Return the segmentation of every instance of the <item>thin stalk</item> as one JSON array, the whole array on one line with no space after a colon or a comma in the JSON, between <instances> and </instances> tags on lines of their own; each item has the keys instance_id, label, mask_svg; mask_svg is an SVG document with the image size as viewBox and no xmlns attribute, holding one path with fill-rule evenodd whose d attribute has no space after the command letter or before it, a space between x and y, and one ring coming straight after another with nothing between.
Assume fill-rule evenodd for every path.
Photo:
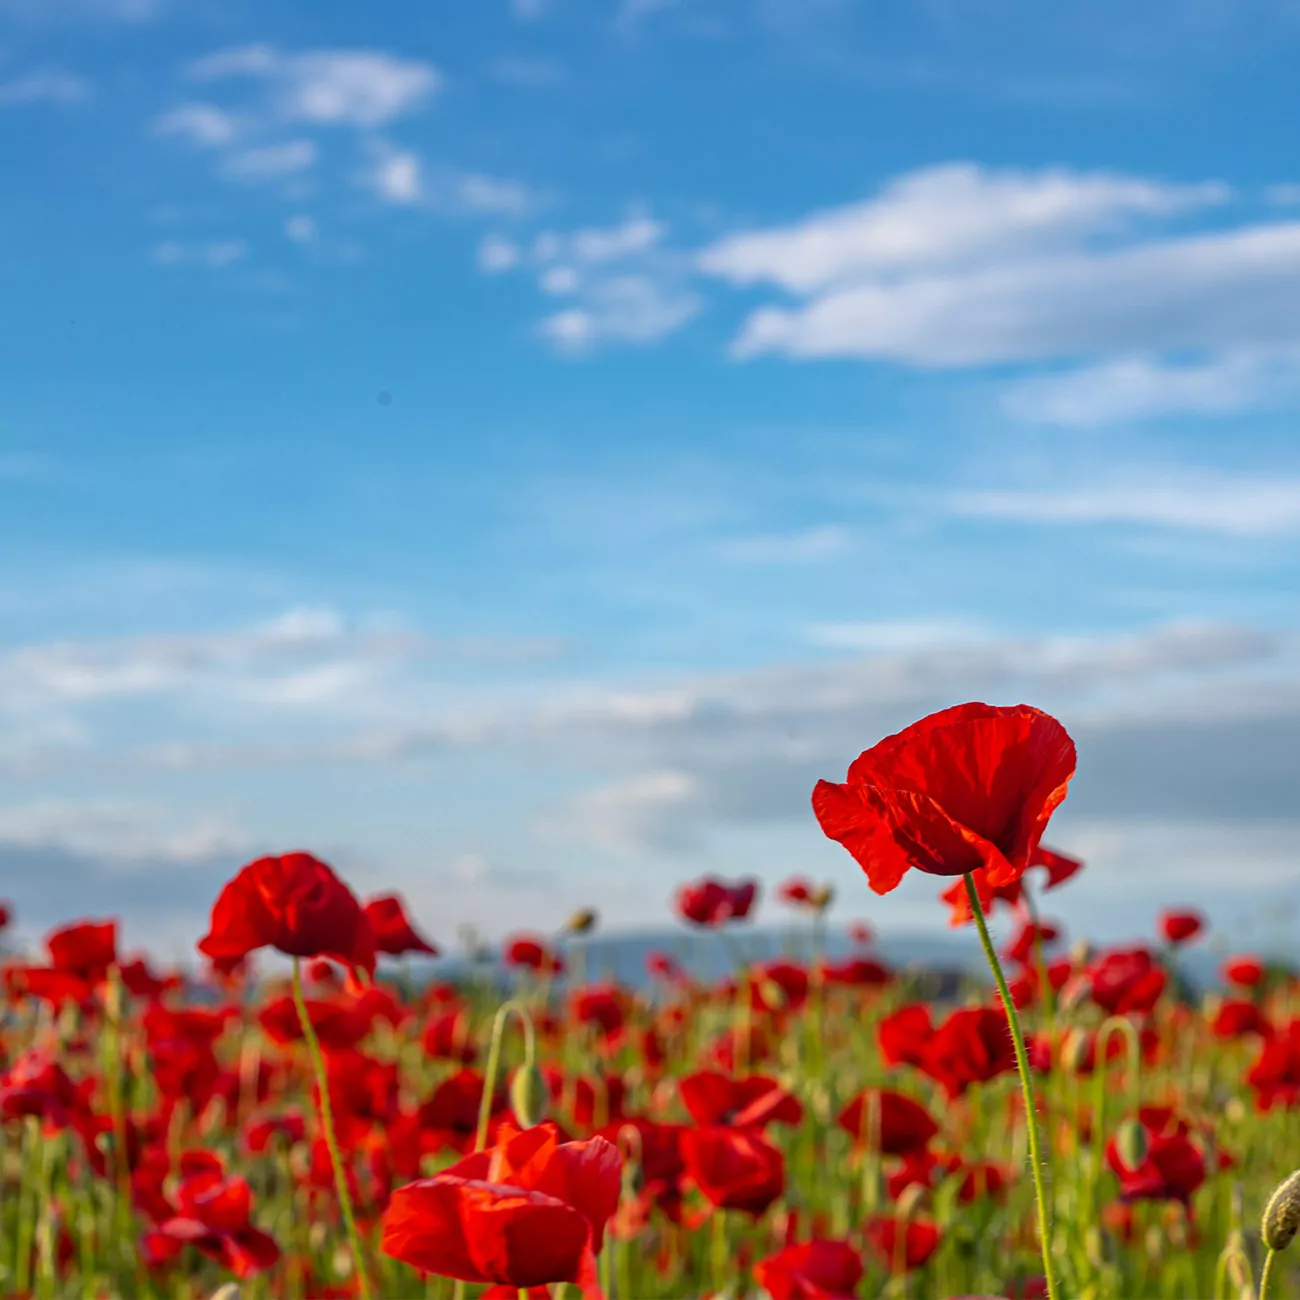
<instances>
[{"instance_id":1,"label":"thin stalk","mask_svg":"<svg viewBox=\"0 0 1300 1300\"><path fill-rule=\"evenodd\" d=\"M1040 1245L1049 1300L1057 1300L1058 1290L1052 1254L1050 1217L1044 1178L1034 1089L1020 1021L1004 974L990 937L979 894L971 873L967 871L964 876L967 893L983 949L999 992L1011 1031L1024 1104L1032 1174L1035 1188Z\"/></svg>"},{"instance_id":2,"label":"thin stalk","mask_svg":"<svg viewBox=\"0 0 1300 1300\"><path fill-rule=\"evenodd\" d=\"M1270 1248L1266 1256L1261 1276L1259 1294L1259 1300L1267 1300L1270 1283L1277 1251Z\"/></svg>"},{"instance_id":3,"label":"thin stalk","mask_svg":"<svg viewBox=\"0 0 1300 1300\"><path fill-rule=\"evenodd\" d=\"M321 1122L334 1173L337 1192L354 1260L362 1300L372 1300L373 1294L370 1283L367 1262L362 1250L343 1162L336 1135L329 1092L328 1078L322 1052L303 997L299 957L292 958L292 994L311 1060L319 1092Z\"/></svg>"},{"instance_id":4,"label":"thin stalk","mask_svg":"<svg viewBox=\"0 0 1300 1300\"><path fill-rule=\"evenodd\" d=\"M509 1000L500 1007L494 1019L490 1046L479 1110L474 1151L482 1151L486 1144L497 1075L499 1070L505 1023L511 1014L516 1015L523 1027L525 1040L525 1057L524 1068L532 1068L535 1062L535 1034L532 1019L524 1005L517 1000Z\"/></svg>"}]
</instances>

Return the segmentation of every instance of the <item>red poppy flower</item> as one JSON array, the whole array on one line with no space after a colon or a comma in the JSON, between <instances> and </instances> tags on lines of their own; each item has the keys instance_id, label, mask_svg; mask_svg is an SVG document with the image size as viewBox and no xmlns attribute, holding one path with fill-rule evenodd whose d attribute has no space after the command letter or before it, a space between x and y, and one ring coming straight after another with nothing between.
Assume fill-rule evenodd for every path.
<instances>
[{"instance_id":1,"label":"red poppy flower","mask_svg":"<svg viewBox=\"0 0 1300 1300\"><path fill-rule=\"evenodd\" d=\"M783 1154L756 1130L711 1126L686 1130L681 1137L681 1151L687 1175L715 1208L741 1211L757 1219L782 1195L786 1183Z\"/></svg>"},{"instance_id":2,"label":"red poppy flower","mask_svg":"<svg viewBox=\"0 0 1300 1300\"><path fill-rule=\"evenodd\" d=\"M1040 844L1031 859L1030 867L1044 867L1047 878L1043 885L1044 890L1054 889L1069 880L1083 868L1084 864L1082 860L1059 851L1048 848Z\"/></svg>"},{"instance_id":3,"label":"red poppy flower","mask_svg":"<svg viewBox=\"0 0 1300 1300\"><path fill-rule=\"evenodd\" d=\"M753 1009L778 1014L798 1010L807 1000L809 989L809 976L805 968L787 960L778 959L754 967L750 973L750 998Z\"/></svg>"},{"instance_id":4,"label":"red poppy flower","mask_svg":"<svg viewBox=\"0 0 1300 1300\"><path fill-rule=\"evenodd\" d=\"M937 1123L922 1104L895 1091L869 1087L853 1098L840 1113L837 1124L861 1144L870 1144L875 1135L878 1151L890 1155L904 1155L924 1149L939 1130ZM879 1131L874 1135L870 1132L873 1121Z\"/></svg>"},{"instance_id":5,"label":"red poppy flower","mask_svg":"<svg viewBox=\"0 0 1300 1300\"><path fill-rule=\"evenodd\" d=\"M981 907L987 917L992 913L997 902L1003 902L1016 909L1022 905L1024 886L1021 878L996 887L989 885L987 869L981 868L972 873ZM960 879L940 893L939 897L950 909L949 925L954 928L970 923L974 918L964 879Z\"/></svg>"},{"instance_id":6,"label":"red poppy flower","mask_svg":"<svg viewBox=\"0 0 1300 1300\"><path fill-rule=\"evenodd\" d=\"M557 975L564 973L565 965L563 959L551 950L543 940L533 935L520 935L508 940L503 951L503 961L508 967L530 970L539 975Z\"/></svg>"},{"instance_id":7,"label":"red poppy flower","mask_svg":"<svg viewBox=\"0 0 1300 1300\"><path fill-rule=\"evenodd\" d=\"M803 907L809 905L816 888L808 878L801 876L792 876L778 886L776 893L778 900L794 906Z\"/></svg>"},{"instance_id":8,"label":"red poppy flower","mask_svg":"<svg viewBox=\"0 0 1300 1300\"><path fill-rule=\"evenodd\" d=\"M1082 974L1082 986L1095 1004L1111 1015L1150 1011L1166 988L1167 974L1147 948L1138 947L1130 949L1115 949L1103 954L1089 965Z\"/></svg>"},{"instance_id":9,"label":"red poppy flower","mask_svg":"<svg viewBox=\"0 0 1300 1300\"><path fill-rule=\"evenodd\" d=\"M417 932L406 914L402 899L397 894L375 896L365 903L364 911L371 924L377 952L388 955L397 956L410 952L418 952L437 957L438 949Z\"/></svg>"},{"instance_id":10,"label":"red poppy flower","mask_svg":"<svg viewBox=\"0 0 1300 1300\"><path fill-rule=\"evenodd\" d=\"M213 908L209 933L199 941L198 949L210 958L238 958L266 946L296 957L329 957L373 975L376 948L371 926L355 896L329 866L304 851L279 856L260 858L243 867L221 892Z\"/></svg>"},{"instance_id":11,"label":"red poppy flower","mask_svg":"<svg viewBox=\"0 0 1300 1300\"><path fill-rule=\"evenodd\" d=\"M846 1241L816 1239L800 1244L790 1246L757 1262L753 1269L754 1278L773 1300L853 1300L864 1271L860 1253Z\"/></svg>"},{"instance_id":12,"label":"red poppy flower","mask_svg":"<svg viewBox=\"0 0 1300 1300\"><path fill-rule=\"evenodd\" d=\"M371 1030L372 1018L351 1002L340 999L305 999L304 1004L311 1024L322 1047L328 1050L346 1050L356 1047ZM281 1046L304 1041L303 1029L293 997L285 995L267 1002L258 1013L258 1021L270 1039Z\"/></svg>"},{"instance_id":13,"label":"red poppy flower","mask_svg":"<svg viewBox=\"0 0 1300 1300\"><path fill-rule=\"evenodd\" d=\"M397 1189L383 1215L381 1248L386 1254L423 1271L471 1282L525 1288L574 1281L590 1292L596 1288L595 1258L601 1249L605 1227L617 1208L621 1185L621 1159L615 1146L600 1136L584 1142L560 1143L555 1125L544 1124L522 1132L507 1133L492 1150L467 1157L440 1174Z\"/></svg>"},{"instance_id":14,"label":"red poppy flower","mask_svg":"<svg viewBox=\"0 0 1300 1300\"><path fill-rule=\"evenodd\" d=\"M927 1045L935 1032L929 1007L921 1002L905 1006L881 1020L877 1028L877 1041L883 1062L887 1065L911 1064L919 1065L924 1058Z\"/></svg>"},{"instance_id":15,"label":"red poppy flower","mask_svg":"<svg viewBox=\"0 0 1300 1300\"><path fill-rule=\"evenodd\" d=\"M1059 722L1042 711L1023 705L1003 709L973 702L933 714L864 752L850 768L845 784L817 783L812 805L825 834L843 844L862 866L875 893L894 890L910 866L937 875L958 875L986 867L990 886L1005 885L1019 878L1029 865L1050 815L1065 797L1076 763L1074 744Z\"/></svg>"},{"instance_id":16,"label":"red poppy flower","mask_svg":"<svg viewBox=\"0 0 1300 1300\"><path fill-rule=\"evenodd\" d=\"M923 1266L935 1253L941 1242L940 1230L933 1222L923 1219L902 1220L895 1216L881 1215L870 1218L864 1227L866 1239L884 1263L894 1272L912 1271Z\"/></svg>"},{"instance_id":17,"label":"red poppy flower","mask_svg":"<svg viewBox=\"0 0 1300 1300\"><path fill-rule=\"evenodd\" d=\"M1107 1163L1119 1180L1121 1199L1127 1202L1138 1200L1172 1200L1187 1206L1192 1195L1206 1178L1205 1161L1202 1152L1193 1144L1188 1135L1176 1126L1171 1131L1161 1132L1144 1122L1149 1137L1145 1157L1135 1169L1126 1166L1118 1150L1116 1140L1112 1138L1106 1148Z\"/></svg>"},{"instance_id":18,"label":"red poppy flower","mask_svg":"<svg viewBox=\"0 0 1300 1300\"><path fill-rule=\"evenodd\" d=\"M1273 1027L1259 1007L1253 1002L1241 1000L1227 1000L1220 1005L1212 1023L1212 1032L1220 1039L1235 1039L1254 1034L1266 1039L1273 1035Z\"/></svg>"},{"instance_id":19,"label":"red poppy flower","mask_svg":"<svg viewBox=\"0 0 1300 1300\"><path fill-rule=\"evenodd\" d=\"M483 1076L473 1070L461 1069L439 1084L429 1098L418 1109L418 1122L430 1149L436 1151L445 1147L464 1154L471 1148L476 1136L480 1103L485 1083ZM506 1103L505 1090L499 1087L492 1098L491 1113L494 1118L504 1114Z\"/></svg>"},{"instance_id":20,"label":"red poppy flower","mask_svg":"<svg viewBox=\"0 0 1300 1300\"><path fill-rule=\"evenodd\" d=\"M463 1011L453 1010L431 1017L427 1022L421 1037L421 1043L424 1051L430 1058L452 1060L464 1065L472 1065L477 1056L477 1050L471 1038L467 1017Z\"/></svg>"},{"instance_id":21,"label":"red poppy flower","mask_svg":"<svg viewBox=\"0 0 1300 1300\"><path fill-rule=\"evenodd\" d=\"M1158 927L1163 938L1169 943L1176 946L1186 943L1200 935L1205 925L1205 918L1199 911L1190 910L1168 910L1161 912L1158 921Z\"/></svg>"},{"instance_id":22,"label":"red poppy flower","mask_svg":"<svg viewBox=\"0 0 1300 1300\"><path fill-rule=\"evenodd\" d=\"M657 950L647 953L645 960L645 969L651 977L665 980L670 983L685 983L687 978L678 961L669 954Z\"/></svg>"},{"instance_id":23,"label":"red poppy flower","mask_svg":"<svg viewBox=\"0 0 1300 1300\"><path fill-rule=\"evenodd\" d=\"M889 983L893 976L888 967L877 961L861 957L852 957L839 962L825 964L822 969L822 976L825 984L849 987L878 987Z\"/></svg>"},{"instance_id":24,"label":"red poppy flower","mask_svg":"<svg viewBox=\"0 0 1300 1300\"><path fill-rule=\"evenodd\" d=\"M1012 941L1003 950L1002 955L1007 961L1022 965L1036 961L1036 940L1044 949L1060 939L1062 932L1056 925L1050 922L1036 924L1026 923L1020 927Z\"/></svg>"},{"instance_id":25,"label":"red poppy flower","mask_svg":"<svg viewBox=\"0 0 1300 1300\"><path fill-rule=\"evenodd\" d=\"M803 1118L802 1103L775 1080L761 1075L737 1078L711 1071L701 1071L682 1078L677 1085L682 1103L696 1124L703 1126L724 1125L739 1128L761 1128L770 1123L797 1125Z\"/></svg>"},{"instance_id":26,"label":"red poppy flower","mask_svg":"<svg viewBox=\"0 0 1300 1300\"><path fill-rule=\"evenodd\" d=\"M866 922L858 920L850 923L846 929L846 934L850 942L859 946L868 946L874 941L874 930Z\"/></svg>"},{"instance_id":27,"label":"red poppy flower","mask_svg":"<svg viewBox=\"0 0 1300 1300\"><path fill-rule=\"evenodd\" d=\"M1225 981L1238 987L1253 988L1263 982L1266 972L1265 965L1258 958L1251 956L1235 956L1228 959L1223 965L1222 974Z\"/></svg>"},{"instance_id":28,"label":"red poppy flower","mask_svg":"<svg viewBox=\"0 0 1300 1300\"><path fill-rule=\"evenodd\" d=\"M211 1167L183 1180L176 1194L178 1213L145 1234L140 1251L150 1269L171 1264L188 1244L242 1279L273 1268L281 1256L275 1239L251 1224L252 1195L247 1180L237 1176L228 1177Z\"/></svg>"},{"instance_id":29,"label":"red poppy flower","mask_svg":"<svg viewBox=\"0 0 1300 1300\"><path fill-rule=\"evenodd\" d=\"M713 877L706 876L695 882L684 885L678 890L675 902L678 915L689 923L703 927L714 927L730 921L746 919L757 897L757 882L747 879L732 883Z\"/></svg>"},{"instance_id":30,"label":"red poppy flower","mask_svg":"<svg viewBox=\"0 0 1300 1300\"><path fill-rule=\"evenodd\" d=\"M587 987L574 996L572 1005L574 1018L578 1023L590 1026L607 1038L619 1033L624 1026L627 1012L627 997L621 989L611 983Z\"/></svg>"},{"instance_id":31,"label":"red poppy flower","mask_svg":"<svg viewBox=\"0 0 1300 1300\"><path fill-rule=\"evenodd\" d=\"M1247 1072L1246 1081L1255 1092L1258 1108L1268 1110L1278 1105L1290 1107L1300 1104L1300 1020L1292 1020L1287 1028L1264 1043L1259 1056Z\"/></svg>"},{"instance_id":32,"label":"red poppy flower","mask_svg":"<svg viewBox=\"0 0 1300 1300\"><path fill-rule=\"evenodd\" d=\"M943 1087L950 1097L962 1095L974 1084L983 1082L1016 1069L1014 1047L1006 1017L1001 1008L962 1008L950 1014L927 1041L917 1064L920 1069Z\"/></svg>"}]
</instances>

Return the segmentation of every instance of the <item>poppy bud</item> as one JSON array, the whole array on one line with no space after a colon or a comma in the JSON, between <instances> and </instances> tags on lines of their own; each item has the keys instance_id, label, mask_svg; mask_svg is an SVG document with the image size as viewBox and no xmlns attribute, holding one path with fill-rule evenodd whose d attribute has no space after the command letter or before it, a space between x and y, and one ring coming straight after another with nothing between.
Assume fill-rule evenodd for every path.
<instances>
[{"instance_id":1,"label":"poppy bud","mask_svg":"<svg viewBox=\"0 0 1300 1300\"><path fill-rule=\"evenodd\" d=\"M1233 1124L1240 1124L1246 1119L1248 1112L1245 1104L1240 1097L1231 1097L1223 1107L1223 1114L1228 1121Z\"/></svg>"},{"instance_id":2,"label":"poppy bud","mask_svg":"<svg viewBox=\"0 0 1300 1300\"><path fill-rule=\"evenodd\" d=\"M830 884L824 884L813 891L809 896L809 906L820 913L826 911L834 900L835 893L834 886Z\"/></svg>"},{"instance_id":3,"label":"poppy bud","mask_svg":"<svg viewBox=\"0 0 1300 1300\"><path fill-rule=\"evenodd\" d=\"M1123 1122L1116 1133L1116 1150L1125 1168L1132 1170L1138 1170L1145 1162L1149 1149L1149 1136L1144 1125L1137 1121L1131 1119Z\"/></svg>"},{"instance_id":4,"label":"poppy bud","mask_svg":"<svg viewBox=\"0 0 1300 1300\"><path fill-rule=\"evenodd\" d=\"M548 1089L536 1065L526 1064L515 1070L510 1086L510 1102L516 1118L523 1128L533 1128L545 1118L548 1110Z\"/></svg>"},{"instance_id":5,"label":"poppy bud","mask_svg":"<svg viewBox=\"0 0 1300 1300\"><path fill-rule=\"evenodd\" d=\"M1264 1244L1271 1250L1280 1251L1289 1245L1300 1227L1300 1171L1296 1171L1280 1184L1269 1199L1263 1215L1261 1233Z\"/></svg>"},{"instance_id":6,"label":"poppy bud","mask_svg":"<svg viewBox=\"0 0 1300 1300\"><path fill-rule=\"evenodd\" d=\"M928 1202L929 1194L929 1189L921 1183L910 1183L899 1195L895 1204L898 1217L907 1220L914 1218L919 1214Z\"/></svg>"},{"instance_id":7,"label":"poppy bud","mask_svg":"<svg viewBox=\"0 0 1300 1300\"><path fill-rule=\"evenodd\" d=\"M564 928L567 933L575 935L581 935L589 933L596 927L598 920L598 913L592 908L582 908L572 914Z\"/></svg>"},{"instance_id":8,"label":"poppy bud","mask_svg":"<svg viewBox=\"0 0 1300 1300\"><path fill-rule=\"evenodd\" d=\"M1145 1235L1144 1243L1147 1256L1153 1264L1160 1265L1165 1260L1167 1239L1165 1233L1159 1225L1154 1223L1149 1226Z\"/></svg>"},{"instance_id":9,"label":"poppy bud","mask_svg":"<svg viewBox=\"0 0 1300 1300\"><path fill-rule=\"evenodd\" d=\"M763 1003L769 1010L778 1011L784 1009L787 1001L785 992L779 983L771 979L765 978L760 980L758 986Z\"/></svg>"},{"instance_id":10,"label":"poppy bud","mask_svg":"<svg viewBox=\"0 0 1300 1300\"><path fill-rule=\"evenodd\" d=\"M1089 1045L1086 1033L1075 1026L1068 1030L1063 1039L1060 1050L1060 1063L1064 1071L1070 1074L1078 1074L1086 1062Z\"/></svg>"},{"instance_id":11,"label":"poppy bud","mask_svg":"<svg viewBox=\"0 0 1300 1300\"><path fill-rule=\"evenodd\" d=\"M210 1300L241 1300L242 1292L239 1286L235 1283L227 1283L221 1287L211 1295Z\"/></svg>"}]
</instances>

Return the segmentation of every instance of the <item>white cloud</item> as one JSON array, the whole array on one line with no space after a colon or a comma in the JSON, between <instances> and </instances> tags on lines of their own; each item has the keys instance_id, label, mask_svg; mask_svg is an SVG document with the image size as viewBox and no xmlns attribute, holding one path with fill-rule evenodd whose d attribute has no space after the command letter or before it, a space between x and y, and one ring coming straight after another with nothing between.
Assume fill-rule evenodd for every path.
<instances>
[{"instance_id":1,"label":"white cloud","mask_svg":"<svg viewBox=\"0 0 1300 1300\"><path fill-rule=\"evenodd\" d=\"M772 351L800 357L845 356L887 358L922 366L960 367L1092 354L1278 347L1300 343L1300 222L1146 242L1118 250L1078 252L991 267L966 268L832 290L803 308L761 308L749 318L735 347L741 357Z\"/></svg>"},{"instance_id":2,"label":"white cloud","mask_svg":"<svg viewBox=\"0 0 1300 1300\"><path fill-rule=\"evenodd\" d=\"M1279 353L1234 351L1197 363L1164 362L1157 358L1129 357L1062 373L1028 377L1008 385L1002 396L1003 410L1020 420L1074 427L1086 427L1172 415L1222 415L1242 411L1270 401L1293 398L1300 387L1300 356L1293 349Z\"/></svg>"},{"instance_id":3,"label":"white cloud","mask_svg":"<svg viewBox=\"0 0 1300 1300\"><path fill-rule=\"evenodd\" d=\"M236 862L247 847L247 840L220 820L208 819L179 827L159 809L121 800L100 798L88 800L58 799L0 808L0 842L7 850L13 847L54 849L93 857L119 870L164 858L182 864L228 854Z\"/></svg>"},{"instance_id":4,"label":"white cloud","mask_svg":"<svg viewBox=\"0 0 1300 1300\"><path fill-rule=\"evenodd\" d=\"M475 173L460 172L444 167L429 167L414 150L399 148L383 140L370 143L372 165L360 176L361 184L385 202L397 206L420 207L430 211L457 216L520 216L532 210L538 202L537 196L522 182Z\"/></svg>"},{"instance_id":5,"label":"white cloud","mask_svg":"<svg viewBox=\"0 0 1300 1300\"><path fill-rule=\"evenodd\" d=\"M840 525L820 525L792 533L760 535L730 539L720 548L726 558L749 563L795 563L815 561L834 556L842 555L854 547L856 539L853 530Z\"/></svg>"},{"instance_id":6,"label":"white cloud","mask_svg":"<svg viewBox=\"0 0 1300 1300\"><path fill-rule=\"evenodd\" d=\"M366 183L378 197L388 203L404 206L413 205L420 201L422 194L422 166L420 158L413 151L393 149L389 146L379 146L374 167L367 173Z\"/></svg>"},{"instance_id":7,"label":"white cloud","mask_svg":"<svg viewBox=\"0 0 1300 1300\"><path fill-rule=\"evenodd\" d=\"M298 214L288 219L285 225L285 233L287 238L296 243L305 244L315 241L318 234L317 224L311 216L304 214Z\"/></svg>"},{"instance_id":8,"label":"white cloud","mask_svg":"<svg viewBox=\"0 0 1300 1300\"><path fill-rule=\"evenodd\" d=\"M598 281L585 290L583 305L565 310L545 318L539 325L539 331L563 352L583 353L602 343L615 342L642 344L654 342L677 329L698 314L702 304L700 298L692 292L659 282L647 275L621 275Z\"/></svg>"},{"instance_id":9,"label":"white cloud","mask_svg":"<svg viewBox=\"0 0 1300 1300\"><path fill-rule=\"evenodd\" d=\"M580 283L579 275L573 267L565 265L556 265L545 270L539 281L539 285L544 292L555 295L567 295L576 291Z\"/></svg>"},{"instance_id":10,"label":"white cloud","mask_svg":"<svg viewBox=\"0 0 1300 1300\"><path fill-rule=\"evenodd\" d=\"M914 620L904 621L834 623L815 624L807 630L807 639L812 644L829 648L880 653L893 653L929 649L947 644L964 643L975 644L988 639L988 633L971 624L952 620Z\"/></svg>"},{"instance_id":11,"label":"white cloud","mask_svg":"<svg viewBox=\"0 0 1300 1300\"><path fill-rule=\"evenodd\" d=\"M666 224L643 215L633 215L619 226L607 228L590 227L567 233L545 231L538 235L534 245L534 257L543 262L559 260L594 265L618 261L649 251L659 244L667 232Z\"/></svg>"},{"instance_id":12,"label":"white cloud","mask_svg":"<svg viewBox=\"0 0 1300 1300\"><path fill-rule=\"evenodd\" d=\"M248 255L248 244L239 238L202 243L189 243L182 241L167 241L156 245L152 251L153 260L161 265L170 266L185 264L193 264L219 270L241 261Z\"/></svg>"},{"instance_id":13,"label":"white cloud","mask_svg":"<svg viewBox=\"0 0 1300 1300\"><path fill-rule=\"evenodd\" d=\"M0 81L0 107L12 107L42 103L69 105L84 102L91 94L90 84L83 78L60 70L46 69L32 72L8 81Z\"/></svg>"},{"instance_id":14,"label":"white cloud","mask_svg":"<svg viewBox=\"0 0 1300 1300\"><path fill-rule=\"evenodd\" d=\"M222 163L222 174L233 179L251 181L265 180L298 174L314 166L318 153L315 143L305 138L237 151L227 156Z\"/></svg>"},{"instance_id":15,"label":"white cloud","mask_svg":"<svg viewBox=\"0 0 1300 1300\"><path fill-rule=\"evenodd\" d=\"M180 105L157 118L154 123L155 133L162 135L178 135L199 146L218 147L231 144L240 133L241 123L237 117L214 105L202 102L191 102Z\"/></svg>"},{"instance_id":16,"label":"white cloud","mask_svg":"<svg viewBox=\"0 0 1300 1300\"><path fill-rule=\"evenodd\" d=\"M510 270L519 264L522 254L518 246L509 240L497 235L488 235L480 242L477 254L478 265L485 273L494 274Z\"/></svg>"},{"instance_id":17,"label":"white cloud","mask_svg":"<svg viewBox=\"0 0 1300 1300\"><path fill-rule=\"evenodd\" d=\"M442 86L442 76L432 64L375 50L319 50L285 54L268 45L254 45L219 51L190 65L189 75L195 81L211 81L243 76L265 79L271 84L273 113L280 121L376 127L415 111Z\"/></svg>"},{"instance_id":18,"label":"white cloud","mask_svg":"<svg viewBox=\"0 0 1300 1300\"><path fill-rule=\"evenodd\" d=\"M517 20L525 22L535 21L545 16L549 8L549 0L511 0L510 5L512 13Z\"/></svg>"},{"instance_id":19,"label":"white cloud","mask_svg":"<svg viewBox=\"0 0 1300 1300\"><path fill-rule=\"evenodd\" d=\"M691 775L683 771L662 770L598 786L576 796L556 814L543 820L537 829L544 838L579 838L605 849L635 854L645 849L670 850L687 846L697 839L694 811L700 793Z\"/></svg>"},{"instance_id":20,"label":"white cloud","mask_svg":"<svg viewBox=\"0 0 1300 1300\"><path fill-rule=\"evenodd\" d=\"M809 293L884 273L915 272L1010 259L1020 261L1029 253L1073 244L1082 235L1121 229L1136 217L1166 216L1225 199L1228 191L1219 184L1180 186L1104 173L994 171L968 162L926 168L889 182L876 198L817 214L792 226L728 236L701 252L701 269L741 285L768 281L797 293Z\"/></svg>"},{"instance_id":21,"label":"white cloud","mask_svg":"<svg viewBox=\"0 0 1300 1300\"><path fill-rule=\"evenodd\" d=\"M1132 481L1057 489L994 489L957 492L945 497L942 508L959 515L1045 524L1126 524L1202 531L1242 537L1291 535L1300 532L1300 480L1284 477L1208 476L1201 478L1153 478L1145 482Z\"/></svg>"}]
</instances>

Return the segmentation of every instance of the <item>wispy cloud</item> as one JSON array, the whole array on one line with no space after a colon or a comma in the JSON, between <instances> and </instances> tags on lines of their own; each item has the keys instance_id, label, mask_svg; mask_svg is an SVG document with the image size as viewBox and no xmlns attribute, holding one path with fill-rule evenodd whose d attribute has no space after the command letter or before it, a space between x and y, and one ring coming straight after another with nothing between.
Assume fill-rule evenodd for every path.
<instances>
[{"instance_id":1,"label":"wispy cloud","mask_svg":"<svg viewBox=\"0 0 1300 1300\"><path fill-rule=\"evenodd\" d=\"M1153 478L1145 482L1134 481L1067 488L966 490L943 496L940 508L959 515L1048 525L1123 524L1199 531L1241 537L1287 536L1300 532L1300 480L1284 477L1248 477L1235 474L1181 479Z\"/></svg>"},{"instance_id":2,"label":"wispy cloud","mask_svg":"<svg viewBox=\"0 0 1300 1300\"><path fill-rule=\"evenodd\" d=\"M7 80L0 81L0 107L16 107L41 104L72 105L82 103L90 98L92 91L90 83L82 77L58 69L41 69Z\"/></svg>"},{"instance_id":3,"label":"wispy cloud","mask_svg":"<svg viewBox=\"0 0 1300 1300\"><path fill-rule=\"evenodd\" d=\"M196 265L219 271L244 260L249 250L247 243L240 238L203 242L167 241L157 244L152 250L152 261L162 266Z\"/></svg>"},{"instance_id":4,"label":"wispy cloud","mask_svg":"<svg viewBox=\"0 0 1300 1300\"><path fill-rule=\"evenodd\" d=\"M443 75L429 62L404 58L379 50L314 50L285 54L271 45L251 45L218 51L189 65L188 76L198 83L250 77L266 84L269 91L268 111L280 122L376 127L417 110L441 88Z\"/></svg>"},{"instance_id":5,"label":"wispy cloud","mask_svg":"<svg viewBox=\"0 0 1300 1300\"><path fill-rule=\"evenodd\" d=\"M726 558L745 563L764 564L806 563L842 555L854 547L857 539L853 530L842 525L826 524L788 533L769 533L729 539L721 544L720 551Z\"/></svg>"},{"instance_id":6,"label":"wispy cloud","mask_svg":"<svg viewBox=\"0 0 1300 1300\"><path fill-rule=\"evenodd\" d=\"M154 123L154 131L160 135L180 137L193 144L204 147L221 147L233 143L241 132L243 124L237 116L212 104L203 102L186 102L157 117Z\"/></svg>"},{"instance_id":7,"label":"wispy cloud","mask_svg":"<svg viewBox=\"0 0 1300 1300\"><path fill-rule=\"evenodd\" d=\"M226 156L221 165L222 174L233 179L248 181L266 180L299 174L313 167L318 157L318 148L312 140L297 139L274 144L239 150Z\"/></svg>"},{"instance_id":8,"label":"wispy cloud","mask_svg":"<svg viewBox=\"0 0 1300 1300\"><path fill-rule=\"evenodd\" d=\"M1300 350L1232 351L1197 363L1167 361L1148 357L1125 358L1060 373L1029 376L1005 386L1001 407L1017 420L1082 428L1170 416L1221 416L1271 403L1294 401L1300 393Z\"/></svg>"}]
</instances>

